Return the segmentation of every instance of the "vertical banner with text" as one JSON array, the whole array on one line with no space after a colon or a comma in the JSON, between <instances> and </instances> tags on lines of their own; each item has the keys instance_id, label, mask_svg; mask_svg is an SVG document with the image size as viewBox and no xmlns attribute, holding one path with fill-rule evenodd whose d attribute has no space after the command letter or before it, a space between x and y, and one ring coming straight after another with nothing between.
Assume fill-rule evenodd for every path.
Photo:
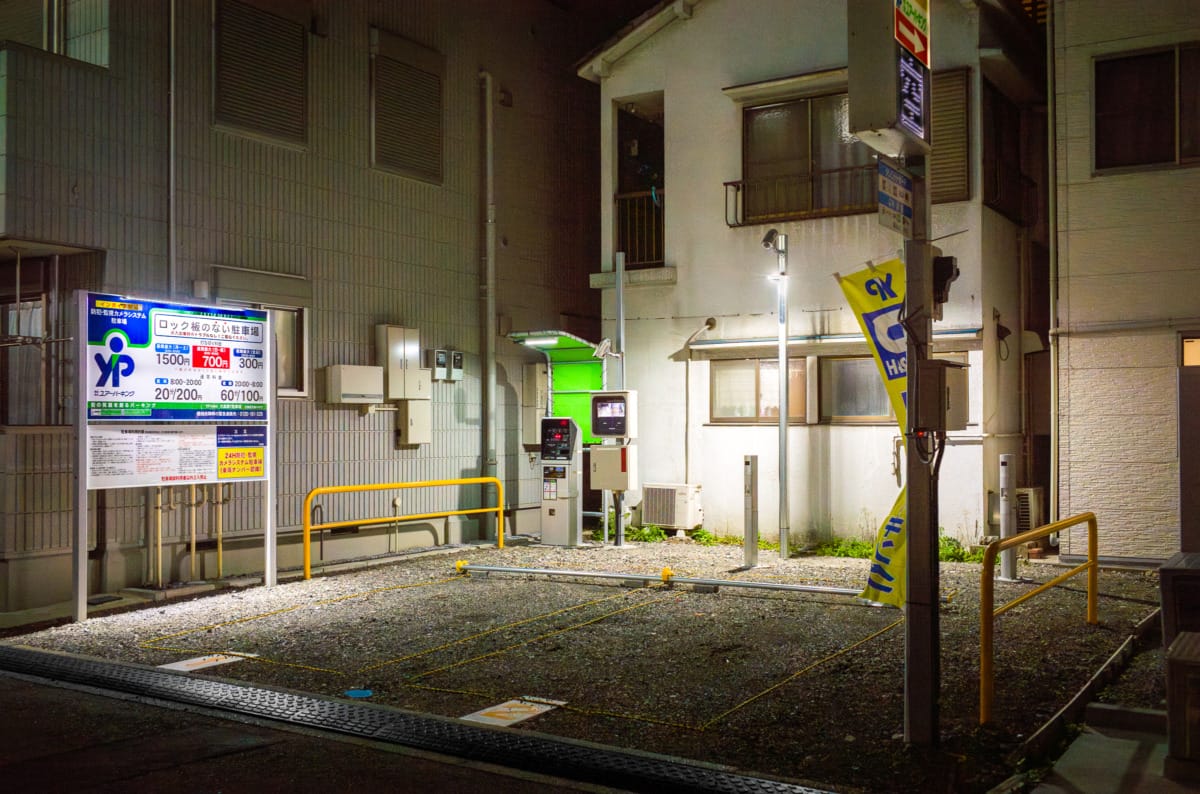
<instances>
[{"instance_id":1,"label":"vertical banner with text","mask_svg":"<svg viewBox=\"0 0 1200 794\"><path fill-rule=\"evenodd\" d=\"M879 369L902 435L907 430L907 369L906 336L901 320L904 305L905 264L897 258L874 265L847 276L836 276L858 321ZM906 536L906 488L902 490L877 533L868 583L860 597L873 601L903 607L906 589L904 544Z\"/></svg>"}]
</instances>

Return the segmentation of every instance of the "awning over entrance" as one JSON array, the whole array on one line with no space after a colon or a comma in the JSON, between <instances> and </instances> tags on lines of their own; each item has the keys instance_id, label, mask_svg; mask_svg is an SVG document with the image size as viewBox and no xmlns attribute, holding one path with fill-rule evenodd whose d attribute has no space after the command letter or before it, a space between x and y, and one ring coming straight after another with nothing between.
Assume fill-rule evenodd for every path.
<instances>
[{"instance_id":1,"label":"awning over entrance","mask_svg":"<svg viewBox=\"0 0 1200 794\"><path fill-rule=\"evenodd\" d=\"M548 415L571 417L578 423L584 444L600 443L600 439L592 435L590 415L591 392L605 389L605 360L595 356L597 345L564 331L515 331L508 335L512 341L537 350L546 357L548 364L549 398Z\"/></svg>"}]
</instances>

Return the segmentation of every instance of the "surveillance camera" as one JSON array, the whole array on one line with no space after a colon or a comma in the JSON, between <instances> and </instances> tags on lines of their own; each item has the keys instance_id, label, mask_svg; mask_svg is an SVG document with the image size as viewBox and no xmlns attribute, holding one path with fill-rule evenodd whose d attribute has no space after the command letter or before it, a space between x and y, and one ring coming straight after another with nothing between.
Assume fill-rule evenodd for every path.
<instances>
[{"instance_id":1,"label":"surveillance camera","mask_svg":"<svg viewBox=\"0 0 1200 794\"><path fill-rule=\"evenodd\" d=\"M777 229L770 229L764 236L761 242L764 249L769 249L773 248L778 234Z\"/></svg>"}]
</instances>

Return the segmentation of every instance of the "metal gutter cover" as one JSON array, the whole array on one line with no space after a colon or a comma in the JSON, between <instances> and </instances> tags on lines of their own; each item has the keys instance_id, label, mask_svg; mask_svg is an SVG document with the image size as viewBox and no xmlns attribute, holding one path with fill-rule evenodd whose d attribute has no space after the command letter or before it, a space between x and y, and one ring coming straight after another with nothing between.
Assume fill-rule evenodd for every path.
<instances>
[{"instance_id":1,"label":"metal gutter cover","mask_svg":"<svg viewBox=\"0 0 1200 794\"><path fill-rule=\"evenodd\" d=\"M583 743L522 730L486 728L443 717L416 714L387 707L264 688L159 669L50 652L22 646L0 645L0 669L28 676L280 721L512 768L634 791L685 792L830 794L817 789L744 775L713 765Z\"/></svg>"}]
</instances>

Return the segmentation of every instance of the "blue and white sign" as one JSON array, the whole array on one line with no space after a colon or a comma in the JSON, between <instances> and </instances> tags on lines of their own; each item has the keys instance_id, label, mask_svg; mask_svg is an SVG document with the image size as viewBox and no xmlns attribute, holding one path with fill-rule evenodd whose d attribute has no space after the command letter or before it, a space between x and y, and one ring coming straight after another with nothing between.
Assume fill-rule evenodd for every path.
<instances>
[{"instance_id":1,"label":"blue and white sign","mask_svg":"<svg viewBox=\"0 0 1200 794\"><path fill-rule=\"evenodd\" d=\"M86 295L86 381L84 388L87 421L266 421L269 401L269 354L267 313L263 310L176 304L92 293Z\"/></svg>"},{"instance_id":2,"label":"blue and white sign","mask_svg":"<svg viewBox=\"0 0 1200 794\"><path fill-rule=\"evenodd\" d=\"M884 157L880 156L878 160L878 216L880 225L901 233L907 239L913 239L913 201L912 197L913 181L909 175Z\"/></svg>"}]
</instances>

